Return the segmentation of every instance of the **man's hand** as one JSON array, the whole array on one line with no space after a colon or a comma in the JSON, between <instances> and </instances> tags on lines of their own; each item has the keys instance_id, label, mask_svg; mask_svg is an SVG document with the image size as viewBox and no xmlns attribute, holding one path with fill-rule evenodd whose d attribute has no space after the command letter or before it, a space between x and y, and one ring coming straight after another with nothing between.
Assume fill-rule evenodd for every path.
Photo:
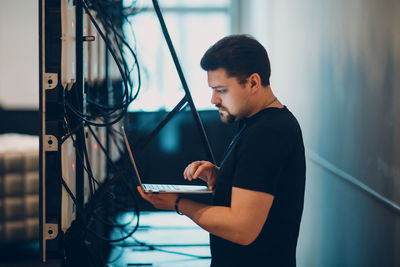
<instances>
[{"instance_id":1,"label":"man's hand","mask_svg":"<svg viewBox=\"0 0 400 267\"><path fill-rule=\"evenodd\" d=\"M141 187L139 185L137 188L139 192L143 199L144 199L151 203L155 208L165 210L175 210L175 202L178 196L178 194L172 193L163 193L159 194L149 193L144 193Z\"/></svg>"},{"instance_id":2,"label":"man's hand","mask_svg":"<svg viewBox=\"0 0 400 267\"><path fill-rule=\"evenodd\" d=\"M188 165L185 169L183 175L185 179L190 181L194 179L198 179L199 178L206 182L207 182L209 189L213 189L216 179L219 168L210 162L206 161L195 161Z\"/></svg>"}]
</instances>

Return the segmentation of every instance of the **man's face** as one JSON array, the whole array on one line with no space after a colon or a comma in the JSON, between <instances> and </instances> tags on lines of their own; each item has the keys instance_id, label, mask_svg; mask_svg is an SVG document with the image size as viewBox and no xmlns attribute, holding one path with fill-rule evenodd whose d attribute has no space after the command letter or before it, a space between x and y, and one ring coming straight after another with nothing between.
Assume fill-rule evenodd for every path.
<instances>
[{"instance_id":1,"label":"man's face","mask_svg":"<svg viewBox=\"0 0 400 267\"><path fill-rule=\"evenodd\" d=\"M208 79L208 84L213 90L211 101L218 109L222 122L227 123L233 123L234 121L248 116L250 105L249 107L249 102L250 90L248 82L244 84L239 84L236 77L227 77L225 69L221 68L213 71L207 71Z\"/></svg>"}]
</instances>

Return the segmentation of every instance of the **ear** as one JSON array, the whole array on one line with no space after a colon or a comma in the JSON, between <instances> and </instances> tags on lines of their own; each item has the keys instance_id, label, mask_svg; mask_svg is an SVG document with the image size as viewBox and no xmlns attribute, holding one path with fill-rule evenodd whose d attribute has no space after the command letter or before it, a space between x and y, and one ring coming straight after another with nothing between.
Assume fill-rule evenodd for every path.
<instances>
[{"instance_id":1,"label":"ear","mask_svg":"<svg viewBox=\"0 0 400 267\"><path fill-rule=\"evenodd\" d=\"M258 73L254 73L249 76L248 80L250 87L252 93L256 93L259 89L261 86L261 79L259 74Z\"/></svg>"}]
</instances>

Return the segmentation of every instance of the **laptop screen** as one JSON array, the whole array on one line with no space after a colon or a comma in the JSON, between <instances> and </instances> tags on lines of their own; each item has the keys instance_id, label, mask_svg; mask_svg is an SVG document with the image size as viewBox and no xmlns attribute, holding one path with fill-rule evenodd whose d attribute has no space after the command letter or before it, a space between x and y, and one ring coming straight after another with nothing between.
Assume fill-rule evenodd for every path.
<instances>
[{"instance_id":1,"label":"laptop screen","mask_svg":"<svg viewBox=\"0 0 400 267\"><path fill-rule=\"evenodd\" d=\"M140 186L142 186L142 182L136 165L131 149L129 144L125 130L123 126L121 127L124 139L125 144L128 151L129 156L132 164L134 168L134 170L138 179Z\"/></svg>"}]
</instances>

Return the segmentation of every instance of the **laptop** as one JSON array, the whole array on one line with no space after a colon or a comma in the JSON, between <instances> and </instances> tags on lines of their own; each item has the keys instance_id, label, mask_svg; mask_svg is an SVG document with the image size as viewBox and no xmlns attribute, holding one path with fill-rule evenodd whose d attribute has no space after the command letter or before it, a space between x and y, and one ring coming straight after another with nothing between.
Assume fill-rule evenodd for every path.
<instances>
[{"instance_id":1,"label":"laptop","mask_svg":"<svg viewBox=\"0 0 400 267\"><path fill-rule=\"evenodd\" d=\"M165 184L143 184L134 159L127 137L124 127L121 127L126 147L132 164L140 185L145 193L180 193L197 194L214 193L207 186L195 185L187 185Z\"/></svg>"}]
</instances>

